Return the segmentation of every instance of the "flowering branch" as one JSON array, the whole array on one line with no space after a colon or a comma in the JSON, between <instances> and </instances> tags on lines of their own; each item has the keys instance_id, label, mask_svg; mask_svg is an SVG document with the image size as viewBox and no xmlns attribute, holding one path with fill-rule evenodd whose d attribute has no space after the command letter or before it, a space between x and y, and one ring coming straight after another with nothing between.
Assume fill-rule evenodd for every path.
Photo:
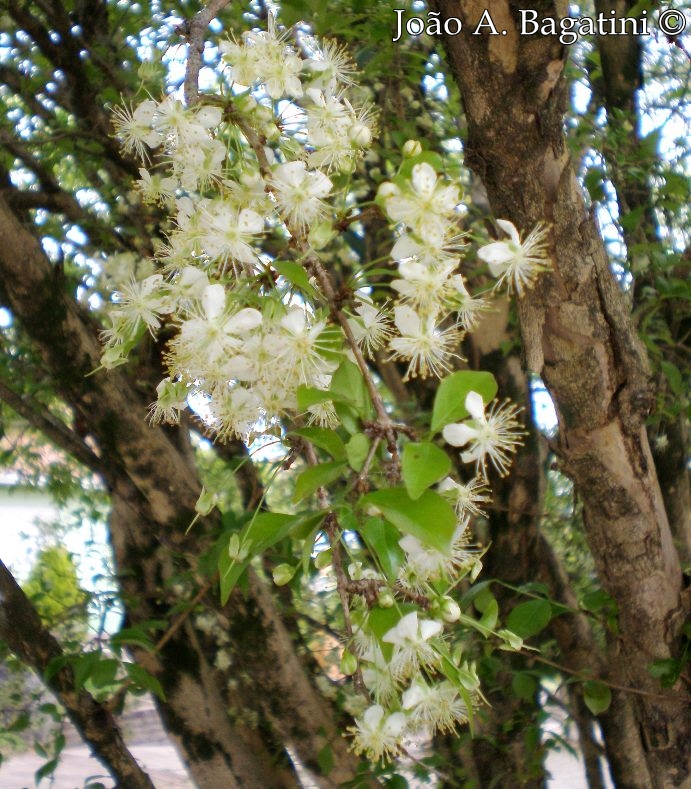
<instances>
[{"instance_id":1,"label":"flowering branch","mask_svg":"<svg viewBox=\"0 0 691 789\"><path fill-rule=\"evenodd\" d=\"M348 643L341 665L369 706L356 720L354 749L374 761L401 753L403 736L422 730L448 732L469 719L480 697L477 673L460 652L451 653L442 638L447 625L473 627L486 638L496 623L478 623L441 589L451 590L464 576L474 581L482 566L469 532L469 523L487 501L487 463L505 474L522 434L512 405L489 405L498 390L490 374L452 370L463 332L471 330L485 302L468 294L461 272L460 185L443 176L443 161L414 141L405 144L399 174L380 185L375 204L398 229L391 255L398 274L384 303L365 278L347 303L329 270L329 260L352 252L343 232L360 210L349 206L358 189L350 177L373 140L373 114L368 107L353 108L347 93L355 69L344 50L332 42L305 41L300 55L269 14L267 30L253 30L220 44L231 98L210 96L199 102L198 87L206 27L225 2L212 2L192 20L184 106L172 96L119 112L116 126L124 147L148 161L148 149L163 148L166 166L141 170L140 188L146 199L169 206L175 222L157 266L136 277L131 260L119 275L102 365L120 365L145 332L157 335L164 321L176 327L166 353L168 376L159 385L150 421L179 421L192 393L203 397L216 436L251 442L255 433L275 434L287 418L307 417L282 467L286 468L302 453L309 464L296 479L295 502L316 495L319 512L255 512L239 532L231 534L219 558L221 596L225 601L252 559L285 538L301 540L319 528L327 537ZM426 441L390 416L369 362L383 350L408 367L395 392L410 378L440 377ZM504 222L509 241L491 243L481 257L499 281L521 296L548 263L545 231L540 228L524 240ZM450 478L451 459L434 438L440 434L476 467L476 476L465 484ZM356 560L346 568L342 529L356 529L367 548L368 567ZM275 568L274 581L289 583L298 569L286 563ZM354 483L330 495L326 487L345 476ZM513 650L521 640L507 631L497 632ZM294 107L296 120L281 120L282 105ZM216 502L208 497L197 504L200 514ZM316 448L333 459L320 464ZM370 490L377 474L386 484ZM345 514L345 503L354 509L353 522Z\"/></svg>"}]
</instances>

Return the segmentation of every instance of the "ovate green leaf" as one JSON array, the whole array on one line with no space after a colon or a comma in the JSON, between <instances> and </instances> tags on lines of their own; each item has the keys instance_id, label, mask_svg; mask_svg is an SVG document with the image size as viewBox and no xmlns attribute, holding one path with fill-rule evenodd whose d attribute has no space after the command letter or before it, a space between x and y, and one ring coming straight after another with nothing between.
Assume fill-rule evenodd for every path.
<instances>
[{"instance_id":1,"label":"ovate green leaf","mask_svg":"<svg viewBox=\"0 0 691 789\"><path fill-rule=\"evenodd\" d=\"M599 681L588 681L584 683L583 691L585 703L589 710L595 715L605 712L609 707L611 702L611 692L608 686Z\"/></svg>"},{"instance_id":2,"label":"ovate green leaf","mask_svg":"<svg viewBox=\"0 0 691 789\"><path fill-rule=\"evenodd\" d=\"M550 621L552 614L552 607L548 600L536 599L517 605L510 613L507 618L506 627L523 639L533 636L542 631Z\"/></svg>"},{"instance_id":3,"label":"ovate green leaf","mask_svg":"<svg viewBox=\"0 0 691 789\"><path fill-rule=\"evenodd\" d=\"M443 450L431 443L407 443L403 450L401 461L402 476L409 496L414 500L418 499L427 488L447 476L451 468L451 460Z\"/></svg>"},{"instance_id":4,"label":"ovate green leaf","mask_svg":"<svg viewBox=\"0 0 691 789\"><path fill-rule=\"evenodd\" d=\"M451 543L456 529L457 521L455 513L451 506L435 492L427 490L417 500L413 500L404 488L389 488L367 494L360 499L359 507L373 506L379 509L387 521L406 534L411 534L428 546L444 552L450 551Z\"/></svg>"}]
</instances>

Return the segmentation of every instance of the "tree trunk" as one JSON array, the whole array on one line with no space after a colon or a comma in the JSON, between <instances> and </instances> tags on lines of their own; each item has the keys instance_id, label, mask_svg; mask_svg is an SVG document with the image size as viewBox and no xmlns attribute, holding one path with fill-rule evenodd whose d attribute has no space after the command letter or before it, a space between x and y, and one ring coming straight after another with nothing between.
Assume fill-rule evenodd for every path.
<instances>
[{"instance_id":1,"label":"tree trunk","mask_svg":"<svg viewBox=\"0 0 691 789\"><path fill-rule=\"evenodd\" d=\"M200 487L188 453L176 446L168 429L151 429L145 424L146 402L123 371L97 372L100 354L97 323L65 293L66 285L44 255L40 245L0 199L0 277L8 305L26 331L56 383L59 395L71 405L95 447L94 464L113 494L111 533L129 625L142 625L151 620L168 618L170 609L181 600L172 585L179 583L190 590L189 599L206 580L197 576L197 559L217 536L219 523L211 516L188 533ZM210 598L202 601L218 622L217 632L227 631L231 639L209 637L191 615L156 655L140 650L135 654L142 665L162 682L167 701L158 703L163 718L179 745L195 779L203 787L291 787L299 784L285 751L291 744L301 761L319 774L317 755L326 747L332 748L334 766L329 775L320 778L323 787L334 787L354 776L356 762L336 730L331 709L308 681L265 586L252 576L246 604L236 595L223 609ZM240 673L219 654L228 649L237 656L249 655ZM72 445L81 440L74 434Z\"/></svg>"},{"instance_id":2,"label":"tree trunk","mask_svg":"<svg viewBox=\"0 0 691 789\"><path fill-rule=\"evenodd\" d=\"M511 220L524 234L544 219L551 223L554 273L542 277L533 291L519 302L519 315L528 367L542 377L556 405L559 421L559 451L563 468L575 484L583 502L585 528L603 588L618 601L620 633L608 651L609 678L638 691L634 705L639 731L633 744L644 752L652 787L687 786L691 783L691 720L688 697L681 685L663 690L647 669L654 660L680 658L681 630L689 604L682 594L682 578L643 424L652 403L647 361L611 272L594 217L588 213L566 149L563 131L566 87L563 71L568 49L555 36L520 35L518 16L505 0L492 5L492 19L501 33L445 37L451 69L461 91L468 123L466 162L483 179L495 216ZM475 30L487 5L479 2L454 3L444 0L434 4L444 18L459 15L467 32ZM534 4L539 17L559 17L553 1Z\"/></svg>"}]
</instances>

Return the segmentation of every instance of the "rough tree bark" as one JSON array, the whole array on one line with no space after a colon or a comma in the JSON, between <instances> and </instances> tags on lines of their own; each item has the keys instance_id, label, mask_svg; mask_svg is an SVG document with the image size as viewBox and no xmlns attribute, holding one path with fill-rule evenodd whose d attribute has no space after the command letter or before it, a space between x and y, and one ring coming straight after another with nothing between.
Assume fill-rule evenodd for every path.
<instances>
[{"instance_id":1,"label":"rough tree bark","mask_svg":"<svg viewBox=\"0 0 691 789\"><path fill-rule=\"evenodd\" d=\"M543 378L554 400L559 418L559 452L563 470L574 482L583 501L586 532L602 585L618 603L620 634L609 648L607 665L611 681L643 691L633 702L638 730L632 733L630 754L639 759L641 771L628 786L646 787L687 786L691 784L691 720L688 695L680 684L664 691L647 669L654 660L679 657L682 627L689 605L643 423L652 403L648 363L610 270L594 216L588 213L566 149L563 128L566 83L563 73L568 48L560 44L557 36L519 35L518 11L506 0L492 4L492 18L501 34L462 35L445 38L451 71L460 88L468 122L466 162L483 180L495 215L512 221L523 233L545 220L551 223L554 273L542 278L532 293L518 303L527 366ZM432 5L444 18L459 17L467 31L474 30L487 6L484 2L440 0ZM558 2L534 3L539 17L559 18Z\"/></svg>"},{"instance_id":2,"label":"rough tree bark","mask_svg":"<svg viewBox=\"0 0 691 789\"><path fill-rule=\"evenodd\" d=\"M655 244L665 245L656 213L652 177L655 167L654 156L644 148L639 105L639 91L643 86L643 47L639 37L601 35L596 38L602 69L601 83L595 82L593 91L607 111L607 126L616 143L603 150L611 180L615 188L620 217L636 211L639 218L635 226L628 222L622 227L629 263L634 263L641 247L645 251ZM684 412L675 418L662 418L656 430L666 438L659 447L652 443L653 455L668 518L684 564L691 562L691 477L688 466L688 426ZM688 367L689 355L684 321L687 304L666 298L658 311L675 346L673 362L681 369ZM608 18L613 10L618 18L627 15L635 5L634 0L596 0L594 8ZM634 289L634 306L642 305L646 287L655 288L655 267L650 267L647 271L637 274ZM676 275L682 280L687 272L681 270Z\"/></svg>"},{"instance_id":3,"label":"rough tree bark","mask_svg":"<svg viewBox=\"0 0 691 789\"><path fill-rule=\"evenodd\" d=\"M31 338L60 396L72 407L95 447L94 468L102 475L112 495L113 507L110 528L129 625L165 618L176 599L170 583L181 578L191 586L190 598L205 581L196 575L196 558L209 546L218 525L213 518L186 534L201 487L187 452L175 443L169 430L148 428L144 421L147 405L132 379L121 371L92 373L99 365L98 325L70 296L60 274L50 263L36 239L0 199L0 280L6 303ZM265 586L252 576L247 601L236 593L224 609L214 603L212 591L202 602L230 635L229 643L219 642L194 626L194 617L189 617L156 654L137 651L137 660L161 681L168 698L158 706L198 784L205 787L285 787L299 785L284 748L290 745L303 763L319 775L318 754L327 745L333 750L334 768L320 779L324 787L335 787L354 775L355 760L335 728L331 709L310 684ZM230 651L231 667L221 670L215 664L221 650ZM72 452L80 439L72 434ZM241 712L229 718L229 707ZM237 659L243 671L231 665Z\"/></svg>"}]
</instances>

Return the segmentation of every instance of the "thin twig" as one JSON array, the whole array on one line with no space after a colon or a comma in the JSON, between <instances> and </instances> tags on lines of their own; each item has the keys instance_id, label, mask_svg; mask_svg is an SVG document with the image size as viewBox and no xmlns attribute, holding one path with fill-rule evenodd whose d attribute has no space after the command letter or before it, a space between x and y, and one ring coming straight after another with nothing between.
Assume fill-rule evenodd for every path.
<instances>
[{"instance_id":1,"label":"thin twig","mask_svg":"<svg viewBox=\"0 0 691 789\"><path fill-rule=\"evenodd\" d=\"M184 85L184 94L185 102L188 107L194 106L199 100L198 82L203 60L204 40L206 30L211 22L225 6L229 5L230 0L212 0L199 11L187 24L184 30L188 43L188 47Z\"/></svg>"},{"instance_id":2,"label":"thin twig","mask_svg":"<svg viewBox=\"0 0 691 789\"><path fill-rule=\"evenodd\" d=\"M691 705L691 697L681 698L639 689L628 686L624 686L599 677L592 677L584 676L582 671L571 669L533 652L528 653L521 650L520 653L527 657L556 669L573 677L581 681L597 681L610 688L625 693L633 694L662 701L689 704Z\"/></svg>"}]
</instances>

